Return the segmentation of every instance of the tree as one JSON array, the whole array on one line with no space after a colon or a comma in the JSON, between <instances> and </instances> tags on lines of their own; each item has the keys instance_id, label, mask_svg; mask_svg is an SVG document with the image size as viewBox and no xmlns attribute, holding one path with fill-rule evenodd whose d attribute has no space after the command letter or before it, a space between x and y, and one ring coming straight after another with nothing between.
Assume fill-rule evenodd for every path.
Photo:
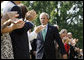
<instances>
[{"instance_id":1,"label":"tree","mask_svg":"<svg viewBox=\"0 0 84 60\"><path fill-rule=\"evenodd\" d=\"M59 31L64 28L68 30L68 32L72 32L74 38L78 38L79 40L78 44L80 48L83 48L83 1L22 1L23 4L27 6L28 10L34 9L37 13L37 17L34 22L35 25L40 25L40 23L39 16L41 12L47 12L50 16L50 22L52 25L55 24L59 25L60 28Z\"/></svg>"}]
</instances>

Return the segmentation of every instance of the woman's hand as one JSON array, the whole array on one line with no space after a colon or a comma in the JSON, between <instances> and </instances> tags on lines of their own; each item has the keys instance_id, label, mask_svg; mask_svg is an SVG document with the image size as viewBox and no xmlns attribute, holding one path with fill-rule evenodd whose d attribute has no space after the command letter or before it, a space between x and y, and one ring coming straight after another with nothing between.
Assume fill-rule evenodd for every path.
<instances>
[{"instance_id":1,"label":"woman's hand","mask_svg":"<svg viewBox=\"0 0 84 60\"><path fill-rule=\"evenodd\" d=\"M13 23L13 29L18 29L23 28L23 27L25 23L23 20L18 20L14 22Z\"/></svg>"},{"instance_id":2,"label":"woman's hand","mask_svg":"<svg viewBox=\"0 0 84 60\"><path fill-rule=\"evenodd\" d=\"M6 21L10 19L13 19L19 16L20 15L16 13L18 12L13 11L12 12L8 12L2 16L1 20L1 24L2 24Z\"/></svg>"}]
</instances>

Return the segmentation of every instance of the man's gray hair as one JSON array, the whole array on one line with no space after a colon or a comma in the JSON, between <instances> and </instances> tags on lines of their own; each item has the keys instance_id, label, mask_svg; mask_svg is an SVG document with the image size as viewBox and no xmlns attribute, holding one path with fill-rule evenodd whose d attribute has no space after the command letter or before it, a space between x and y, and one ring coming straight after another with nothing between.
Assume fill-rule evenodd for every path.
<instances>
[{"instance_id":1,"label":"man's gray hair","mask_svg":"<svg viewBox=\"0 0 84 60\"><path fill-rule=\"evenodd\" d=\"M40 15L40 18L42 14L43 16L45 14L49 20L49 16L46 12L42 12Z\"/></svg>"}]
</instances>

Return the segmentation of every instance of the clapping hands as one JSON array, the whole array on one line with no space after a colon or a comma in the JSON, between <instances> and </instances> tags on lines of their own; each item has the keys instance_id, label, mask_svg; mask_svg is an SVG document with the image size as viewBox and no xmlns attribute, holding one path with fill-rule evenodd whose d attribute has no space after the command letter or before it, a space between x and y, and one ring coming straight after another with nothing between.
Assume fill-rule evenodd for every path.
<instances>
[{"instance_id":1,"label":"clapping hands","mask_svg":"<svg viewBox=\"0 0 84 60\"><path fill-rule=\"evenodd\" d=\"M3 15L2 18L4 20L12 19L18 17L19 15L19 13L18 15L16 11L11 11L13 12L8 12Z\"/></svg>"},{"instance_id":2,"label":"clapping hands","mask_svg":"<svg viewBox=\"0 0 84 60\"><path fill-rule=\"evenodd\" d=\"M13 12L8 12L3 15L1 19L1 24L2 24L10 19L12 19L12 20L19 16L19 13L18 15L16 11L11 11Z\"/></svg>"},{"instance_id":3,"label":"clapping hands","mask_svg":"<svg viewBox=\"0 0 84 60\"><path fill-rule=\"evenodd\" d=\"M22 19L17 19L17 21L12 21L13 25L14 30L15 29L18 29L23 27L25 23Z\"/></svg>"}]
</instances>

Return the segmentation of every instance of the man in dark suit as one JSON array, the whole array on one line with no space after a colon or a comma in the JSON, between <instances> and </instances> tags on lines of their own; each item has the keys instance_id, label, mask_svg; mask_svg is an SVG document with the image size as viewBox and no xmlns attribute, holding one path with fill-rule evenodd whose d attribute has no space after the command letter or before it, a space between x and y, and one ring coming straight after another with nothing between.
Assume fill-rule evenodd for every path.
<instances>
[{"instance_id":1,"label":"man in dark suit","mask_svg":"<svg viewBox=\"0 0 84 60\"><path fill-rule=\"evenodd\" d=\"M37 45L36 52L36 59L56 59L55 48L54 43L54 39L58 44L59 46L64 59L67 59L67 55L63 44L61 39L57 28L53 26L52 27L49 23L48 25L49 19L49 15L46 13L41 13L40 16L40 21L42 25L46 25L46 28L42 31L38 33L36 44Z\"/></svg>"},{"instance_id":2,"label":"man in dark suit","mask_svg":"<svg viewBox=\"0 0 84 60\"><path fill-rule=\"evenodd\" d=\"M19 29L13 30L10 34L12 42L13 49L14 55L14 59L29 59L29 51L28 40L27 31L33 27L33 25L29 22L25 22L24 27L23 27ZM22 16L20 8L16 5L19 4L19 1L3 1L1 5L1 7L3 11L2 13L4 14L4 13L12 11L17 11L19 15L18 19L19 18L22 18Z\"/></svg>"}]
</instances>

